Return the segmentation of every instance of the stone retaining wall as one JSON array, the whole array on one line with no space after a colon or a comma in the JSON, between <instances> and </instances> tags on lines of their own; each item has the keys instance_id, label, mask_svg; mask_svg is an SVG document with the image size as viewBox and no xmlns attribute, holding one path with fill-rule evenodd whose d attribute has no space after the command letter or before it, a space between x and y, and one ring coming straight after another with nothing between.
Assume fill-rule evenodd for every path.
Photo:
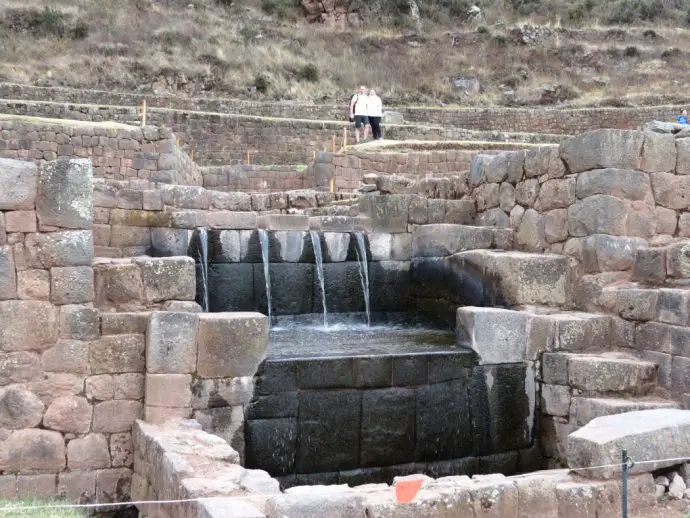
<instances>
[{"instance_id":1,"label":"stone retaining wall","mask_svg":"<svg viewBox=\"0 0 690 518\"><path fill-rule=\"evenodd\" d=\"M354 143L354 127L348 121L265 117L243 113L223 113L160 108L150 108L147 113L147 123L171 129L183 141L185 151L193 152L199 165L226 165L246 162L265 165L278 164L304 164L310 162L315 151L324 150L333 151L333 136L337 150L344 144L343 130L347 130L347 144ZM38 117L45 117L95 122L112 121L137 126L140 121L140 109L136 106L123 106L76 104L61 104L52 102L5 100L0 100L1 111L9 114ZM560 137L552 135L520 134L506 134L492 130L479 132L453 127L410 125L383 125L385 139L404 140L414 139L435 141L444 140L506 140L548 142L558 141Z\"/></svg>"},{"instance_id":2,"label":"stone retaining wall","mask_svg":"<svg viewBox=\"0 0 690 518\"><path fill-rule=\"evenodd\" d=\"M229 166L210 166L201 168L203 179L204 187L217 191L266 192L277 192L313 188L314 182L312 171L305 166L284 166L279 165L271 166L233 165Z\"/></svg>"},{"instance_id":3,"label":"stone retaining wall","mask_svg":"<svg viewBox=\"0 0 690 518\"><path fill-rule=\"evenodd\" d=\"M395 111L402 113L406 121L422 124L432 124L476 130L540 133L574 134L598 128L634 129L651 120L674 120L679 110L678 106L652 106L648 107L614 108L510 108L504 107L482 108L434 107L389 107ZM189 98L121 93L53 87L39 87L0 83L0 98L26 100L123 106L138 106L145 97L150 107L255 115L293 119L330 120L346 120L346 99L337 104L325 105L304 104L289 102L258 102L220 99Z\"/></svg>"},{"instance_id":4,"label":"stone retaining wall","mask_svg":"<svg viewBox=\"0 0 690 518\"><path fill-rule=\"evenodd\" d=\"M168 130L149 126L143 129L121 124L103 123L99 124L51 119L6 116L2 115L0 119L0 157L32 161L42 163L58 159L87 158L92 161L94 177L120 180L131 179L141 179L156 183L168 183L188 185L202 185L202 176L197 166L176 144L176 137Z\"/></svg>"},{"instance_id":5,"label":"stone retaining wall","mask_svg":"<svg viewBox=\"0 0 690 518\"><path fill-rule=\"evenodd\" d=\"M227 445L198 429L195 422L185 422L159 427L137 422L134 428L135 464L132 492L136 501L198 498L202 501L177 504L143 504L138 508L144 518L219 518L229 516L252 518L314 517L331 518L388 518L406 516L437 518L452 516L519 518L535 516L542 518L614 518L619 515L621 496L619 480L595 481L581 479L565 470L545 471L510 477L500 475L450 476L436 478L422 477L422 488L412 503L403 504L396 501L394 488L386 484L369 484L350 488L344 485L295 487L281 492L276 481L262 471L244 469L237 465L238 455ZM650 508L654 505L654 480L650 473L631 476L628 483L628 510L635 511Z\"/></svg>"}]
</instances>

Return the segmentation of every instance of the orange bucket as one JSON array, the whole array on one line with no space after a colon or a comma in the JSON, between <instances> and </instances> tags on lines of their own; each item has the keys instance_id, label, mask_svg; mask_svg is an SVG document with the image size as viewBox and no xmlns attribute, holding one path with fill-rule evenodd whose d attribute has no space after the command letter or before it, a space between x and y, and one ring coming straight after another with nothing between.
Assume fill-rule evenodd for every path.
<instances>
[{"instance_id":1,"label":"orange bucket","mask_svg":"<svg viewBox=\"0 0 690 518\"><path fill-rule=\"evenodd\" d=\"M396 481L395 485L396 501L399 503L410 503L415 498L421 487L423 480L421 477L418 479Z\"/></svg>"}]
</instances>

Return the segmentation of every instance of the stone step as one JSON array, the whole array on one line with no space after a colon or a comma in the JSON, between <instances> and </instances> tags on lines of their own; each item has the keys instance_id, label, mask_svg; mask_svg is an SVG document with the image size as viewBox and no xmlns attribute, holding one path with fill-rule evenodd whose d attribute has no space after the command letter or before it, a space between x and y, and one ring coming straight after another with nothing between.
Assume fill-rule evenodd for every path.
<instances>
[{"instance_id":1,"label":"stone step","mask_svg":"<svg viewBox=\"0 0 690 518\"><path fill-rule=\"evenodd\" d=\"M628 320L641 321L648 321L652 320L668 324L686 326L690 324L690 289L677 287L653 287L632 283L627 283L623 285L609 286L602 290L600 300L602 306Z\"/></svg>"},{"instance_id":2,"label":"stone step","mask_svg":"<svg viewBox=\"0 0 690 518\"><path fill-rule=\"evenodd\" d=\"M675 242L662 246L638 248L635 252L633 268L633 280L649 284L660 284L668 281L672 282L690 278L690 241L684 240Z\"/></svg>"},{"instance_id":3,"label":"stone step","mask_svg":"<svg viewBox=\"0 0 690 518\"><path fill-rule=\"evenodd\" d=\"M681 408L680 404L676 402L660 398L599 398L573 397L571 401L570 414L570 423L579 426L584 426L592 420L599 417L624 413L633 411L646 410L661 408Z\"/></svg>"},{"instance_id":4,"label":"stone step","mask_svg":"<svg viewBox=\"0 0 690 518\"><path fill-rule=\"evenodd\" d=\"M568 385L586 395L623 394L646 394L656 387L658 372L658 365L654 363L637 359L620 353L603 353L598 355L576 354L568 355L567 361Z\"/></svg>"},{"instance_id":5,"label":"stone step","mask_svg":"<svg viewBox=\"0 0 690 518\"><path fill-rule=\"evenodd\" d=\"M611 317L606 315L578 312L560 312L542 308L531 308L520 311L501 308L466 306L458 309L456 316L456 331L458 335L458 341L477 352L480 363L504 363L537 360L542 353L554 351L573 352L583 352L589 350L600 350L610 347L611 343L617 343ZM567 378L561 382L566 384Z\"/></svg>"},{"instance_id":6,"label":"stone step","mask_svg":"<svg viewBox=\"0 0 690 518\"><path fill-rule=\"evenodd\" d=\"M412 235L412 257L446 257L461 252L471 250L497 248L510 248L513 240L514 231L512 229L454 224L428 224L414 227Z\"/></svg>"},{"instance_id":7,"label":"stone step","mask_svg":"<svg viewBox=\"0 0 690 518\"><path fill-rule=\"evenodd\" d=\"M543 254L509 251L477 249L457 253L448 258L459 271L466 270L480 273L482 278L491 282L507 305L540 305L558 307L567 302L567 262L564 256L553 254Z\"/></svg>"}]
</instances>

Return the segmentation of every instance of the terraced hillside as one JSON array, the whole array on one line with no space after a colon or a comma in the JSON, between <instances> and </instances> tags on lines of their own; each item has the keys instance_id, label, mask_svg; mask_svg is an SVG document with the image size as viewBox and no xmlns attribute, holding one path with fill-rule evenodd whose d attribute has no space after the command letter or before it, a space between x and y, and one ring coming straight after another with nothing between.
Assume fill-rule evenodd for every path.
<instances>
[{"instance_id":1,"label":"terraced hillside","mask_svg":"<svg viewBox=\"0 0 690 518\"><path fill-rule=\"evenodd\" d=\"M482 15L475 19L468 18L470 3L463 0L348 2L321 2L330 6L346 5L347 17L318 16L329 23L309 23L298 0L124 0L116 2L98 0L6 0L0 6L0 80L25 84L80 87L130 92L268 100L273 99L344 103L355 85L363 83L377 87L387 104L434 104L489 105L500 104L531 105L540 104L601 105L685 103L688 77L688 0L618 0L614 2L541 0L497 2L493 0L478 1ZM469 93L457 78L478 78L479 92Z\"/></svg>"}]
</instances>

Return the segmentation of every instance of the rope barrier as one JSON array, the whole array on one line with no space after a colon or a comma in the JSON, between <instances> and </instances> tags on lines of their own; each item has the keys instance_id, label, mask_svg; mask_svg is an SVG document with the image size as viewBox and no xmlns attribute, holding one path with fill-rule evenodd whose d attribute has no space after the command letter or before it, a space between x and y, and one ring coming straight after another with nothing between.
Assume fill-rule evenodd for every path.
<instances>
[{"instance_id":1,"label":"rope barrier","mask_svg":"<svg viewBox=\"0 0 690 518\"><path fill-rule=\"evenodd\" d=\"M81 509L108 508L129 506L160 505L170 505L208 501L227 500L233 500L242 497L232 496L215 496L213 497L200 497L184 499L132 501L124 502L93 503L83 504L52 504L24 506L0 507L0 512L36 510L49 509ZM690 456L682 457L638 461L634 461L634 465L651 464L663 462L678 462L676 463L690 462ZM624 464L621 462L616 463L576 468L567 468L571 471L580 471L609 468L622 468Z\"/></svg>"}]
</instances>

